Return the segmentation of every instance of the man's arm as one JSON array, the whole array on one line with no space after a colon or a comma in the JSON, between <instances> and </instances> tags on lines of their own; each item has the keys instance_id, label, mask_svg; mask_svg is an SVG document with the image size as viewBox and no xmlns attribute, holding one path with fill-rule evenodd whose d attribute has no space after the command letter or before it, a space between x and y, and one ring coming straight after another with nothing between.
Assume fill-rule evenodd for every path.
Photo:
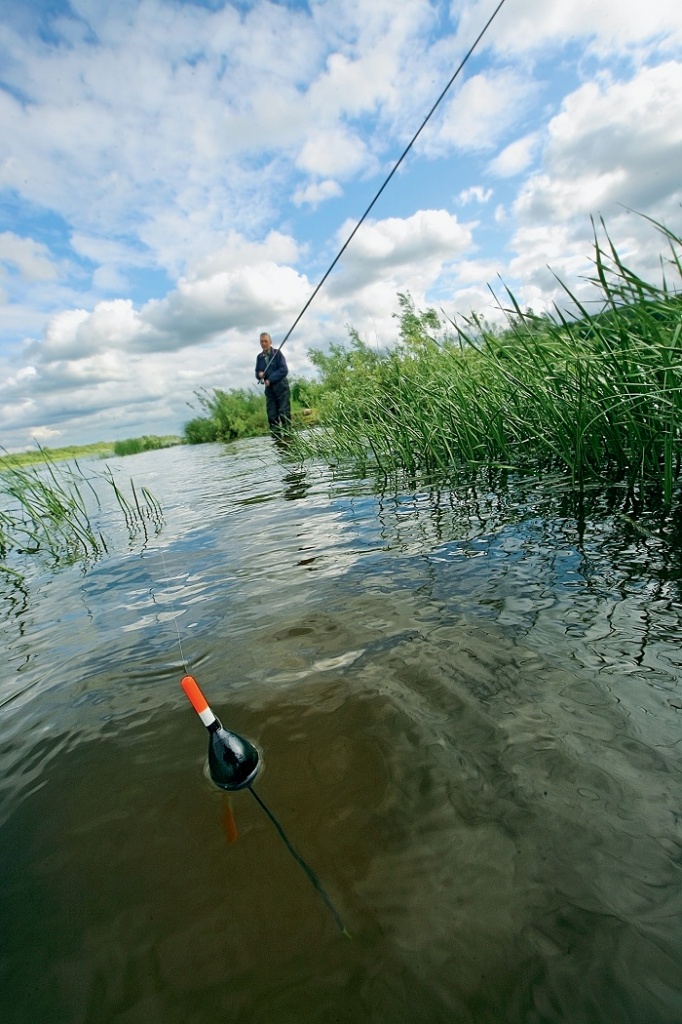
<instances>
[{"instance_id":1,"label":"man's arm","mask_svg":"<svg viewBox=\"0 0 682 1024\"><path fill-rule=\"evenodd\" d=\"M281 351L277 351L269 364L265 375L267 380L272 384L276 383L286 377L288 372L288 368L284 357Z\"/></svg>"}]
</instances>

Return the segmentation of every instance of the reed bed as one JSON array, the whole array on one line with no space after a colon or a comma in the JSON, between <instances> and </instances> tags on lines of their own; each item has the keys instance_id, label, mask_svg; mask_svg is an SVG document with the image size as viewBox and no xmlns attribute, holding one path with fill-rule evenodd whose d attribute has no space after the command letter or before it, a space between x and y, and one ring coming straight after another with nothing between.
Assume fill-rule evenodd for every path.
<instances>
[{"instance_id":1,"label":"reed bed","mask_svg":"<svg viewBox=\"0 0 682 1024\"><path fill-rule=\"evenodd\" d=\"M96 484L105 483L104 491L109 491L131 537L142 531L147 538L149 525L158 531L163 519L161 505L145 487L139 489L130 481L131 497L126 496L108 467L102 472L84 471L75 459L72 464L57 465L43 451L43 461L37 465L13 464L10 456L5 458L0 476L0 570L15 576L21 573L4 563L10 554L46 556L53 564L92 560L108 550L107 540L95 522L103 506Z\"/></svg>"},{"instance_id":2,"label":"reed bed","mask_svg":"<svg viewBox=\"0 0 682 1024\"><path fill-rule=\"evenodd\" d=\"M311 352L325 386L320 404L321 429L297 440L299 456L350 460L385 474L406 473L424 478L473 477L483 469L558 474L578 488L594 482L622 485L630 492L658 491L669 505L680 476L680 445L682 426L682 302L677 289L682 272L679 237L657 223L668 245L661 284L647 283L623 263L604 226L605 241L600 242L595 229L593 284L598 292L598 312L590 312L564 284L570 316L557 305L550 316L522 310L512 293L507 290L503 306L508 319L505 329L493 329L474 314L459 321L443 319L434 311L416 312L408 296L401 296L400 331L395 346L386 352L373 350L352 331L350 345L333 348L330 354Z\"/></svg>"}]
</instances>

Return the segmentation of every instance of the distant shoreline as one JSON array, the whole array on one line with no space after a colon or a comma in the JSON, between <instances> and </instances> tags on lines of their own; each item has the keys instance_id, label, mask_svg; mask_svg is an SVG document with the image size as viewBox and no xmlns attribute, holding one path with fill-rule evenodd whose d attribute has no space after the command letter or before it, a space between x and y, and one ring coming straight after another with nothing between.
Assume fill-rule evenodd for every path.
<instances>
[{"instance_id":1,"label":"distant shoreline","mask_svg":"<svg viewBox=\"0 0 682 1024\"><path fill-rule=\"evenodd\" d=\"M0 455L0 470L11 465L27 465L49 461L59 461L89 457L105 458L129 453L133 454L131 447L135 447L135 442L139 441L138 450L147 450L164 447L170 447L185 443L180 436L169 435L163 437L153 438L154 444L143 444L153 439L148 437L117 442L111 441L103 441L85 445L77 445L54 448L43 446L17 453L7 453ZM129 450L119 452L115 449L120 446Z\"/></svg>"}]
</instances>

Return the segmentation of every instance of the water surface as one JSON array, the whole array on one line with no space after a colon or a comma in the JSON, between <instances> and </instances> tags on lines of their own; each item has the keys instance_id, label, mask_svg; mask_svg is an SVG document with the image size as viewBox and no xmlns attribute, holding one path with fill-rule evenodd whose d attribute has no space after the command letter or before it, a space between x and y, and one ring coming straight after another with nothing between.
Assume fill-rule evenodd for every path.
<instances>
[{"instance_id":1,"label":"water surface","mask_svg":"<svg viewBox=\"0 0 682 1024\"><path fill-rule=\"evenodd\" d=\"M639 1022L682 1022L682 895L680 803L680 581L673 554L654 536L624 529L606 515L581 523L528 493L418 491L384 495L320 466L301 469L266 439L234 445L171 449L110 462L117 472L149 487L165 506L165 528L130 541L113 512L104 521L112 552L88 569L32 567L24 589L5 590L0 628L5 656L0 692L0 865L3 873L0 1017L6 1024L124 1022L284 1024L288 1022ZM225 724L259 744L265 765L255 786L320 879L352 936L347 939L248 791L230 798L240 837L228 845L223 824L226 797L205 777L206 733L179 688L185 659Z\"/></svg>"}]
</instances>

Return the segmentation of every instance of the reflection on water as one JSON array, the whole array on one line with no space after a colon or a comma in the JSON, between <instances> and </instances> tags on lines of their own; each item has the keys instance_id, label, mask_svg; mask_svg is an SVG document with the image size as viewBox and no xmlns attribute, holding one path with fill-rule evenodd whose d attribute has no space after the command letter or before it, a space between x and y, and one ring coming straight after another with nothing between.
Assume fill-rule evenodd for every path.
<instances>
[{"instance_id":1,"label":"reflection on water","mask_svg":"<svg viewBox=\"0 0 682 1024\"><path fill-rule=\"evenodd\" d=\"M25 592L5 598L0 624L6 656L0 696L0 860L3 876L0 1012L2 1022L268 1022L633 1022L678 1024L682 1017L682 840L680 818L680 575L659 533L637 530L610 508L576 511L542 491L373 494L369 486L292 465L267 441L147 454L125 463L165 503L166 529L149 546L52 576L37 569ZM179 687L182 665L183 654L224 724L257 743L265 758L256 787L323 884L353 937L347 940L249 793L233 793L227 819L223 795L205 776L205 733Z\"/></svg>"}]
</instances>

